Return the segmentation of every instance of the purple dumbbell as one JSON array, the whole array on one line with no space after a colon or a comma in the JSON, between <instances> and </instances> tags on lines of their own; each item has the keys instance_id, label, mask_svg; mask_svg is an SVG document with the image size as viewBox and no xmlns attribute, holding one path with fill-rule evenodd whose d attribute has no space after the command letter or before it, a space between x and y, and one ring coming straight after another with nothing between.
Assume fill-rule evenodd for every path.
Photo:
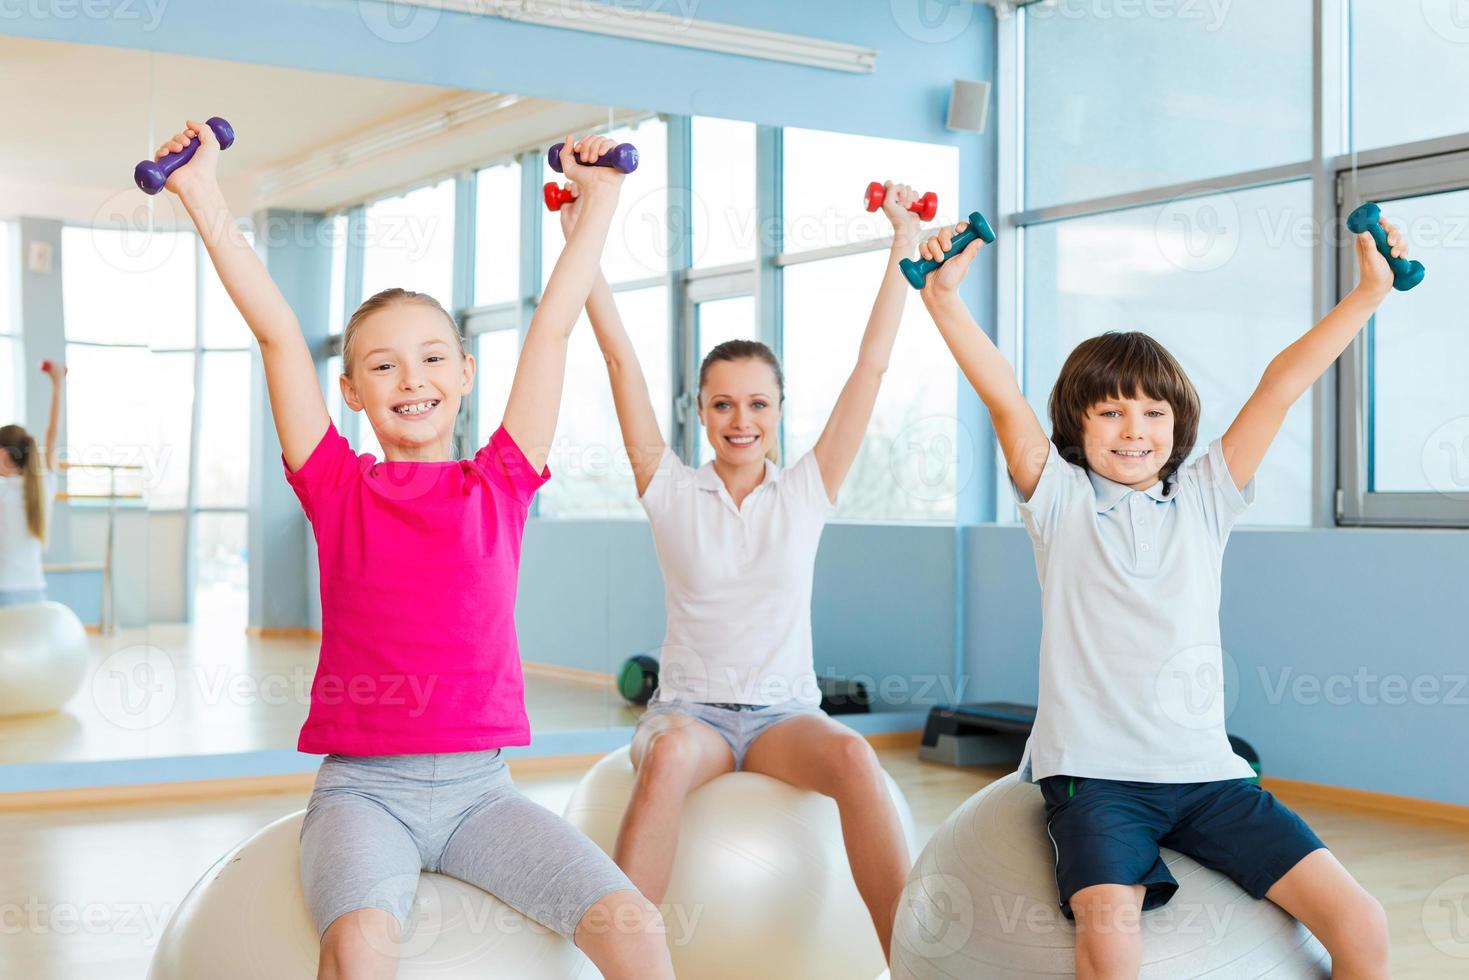
<instances>
[{"instance_id":1,"label":"purple dumbbell","mask_svg":"<svg viewBox=\"0 0 1469 980\"><path fill-rule=\"evenodd\" d=\"M629 143L623 143L617 145L597 160L593 165L603 167L612 167L625 174L633 172L638 167L639 157L636 147ZM564 143L558 142L552 146L548 152L548 163L552 170L558 173L562 173L560 157Z\"/></svg>"},{"instance_id":2,"label":"purple dumbbell","mask_svg":"<svg viewBox=\"0 0 1469 980\"><path fill-rule=\"evenodd\" d=\"M134 178L139 189L150 195L158 193L164 186L171 173L191 159L200 144L200 138L196 135L182 151L168 154L156 161L146 160L139 163L135 169ZM228 122L219 117L212 117L205 122L213 131L222 150L230 148L235 138L234 131Z\"/></svg>"}]
</instances>

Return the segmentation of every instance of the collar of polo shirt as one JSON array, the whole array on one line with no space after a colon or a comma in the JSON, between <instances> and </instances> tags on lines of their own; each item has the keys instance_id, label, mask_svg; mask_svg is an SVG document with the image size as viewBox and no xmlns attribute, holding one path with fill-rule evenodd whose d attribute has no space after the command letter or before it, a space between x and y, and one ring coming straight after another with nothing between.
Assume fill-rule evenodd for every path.
<instances>
[{"instance_id":1,"label":"collar of polo shirt","mask_svg":"<svg viewBox=\"0 0 1469 980\"><path fill-rule=\"evenodd\" d=\"M1130 487L1107 479L1088 469L1087 474L1093 488L1096 501L1096 510L1098 514L1107 512L1134 490ZM1172 494L1164 492L1164 482L1160 480L1142 492L1158 502L1167 502L1172 499ZM1176 493L1177 483L1175 479L1174 488Z\"/></svg>"},{"instance_id":2,"label":"collar of polo shirt","mask_svg":"<svg viewBox=\"0 0 1469 980\"><path fill-rule=\"evenodd\" d=\"M713 461L705 462L697 471L695 479L697 488L717 492L724 487L722 480L715 471ZM756 485L756 489L767 484L773 484L779 481L782 472L781 468L767 457L764 461L765 469L764 477L761 483Z\"/></svg>"}]
</instances>

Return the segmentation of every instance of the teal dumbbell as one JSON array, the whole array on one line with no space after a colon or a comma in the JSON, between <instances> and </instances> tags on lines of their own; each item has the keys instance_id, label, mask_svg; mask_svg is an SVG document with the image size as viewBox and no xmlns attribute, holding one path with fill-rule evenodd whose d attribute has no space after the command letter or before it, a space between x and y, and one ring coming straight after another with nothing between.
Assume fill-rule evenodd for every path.
<instances>
[{"instance_id":1,"label":"teal dumbbell","mask_svg":"<svg viewBox=\"0 0 1469 980\"><path fill-rule=\"evenodd\" d=\"M1387 261L1394 277L1393 287L1401 292L1411 289L1423 280L1426 270L1421 262L1392 257L1386 233L1380 223L1381 211L1376 203L1366 203L1355 209L1347 219L1347 227L1354 234L1368 232L1372 235L1378 251Z\"/></svg>"},{"instance_id":2,"label":"teal dumbbell","mask_svg":"<svg viewBox=\"0 0 1469 980\"><path fill-rule=\"evenodd\" d=\"M978 238L989 244L995 241L996 235L983 215L979 211L970 213L967 219L968 227L952 239L951 247L944 254L941 260L919 260L905 259L900 262L900 268L904 276L913 287L921 290L924 286L927 275L949 259L961 252Z\"/></svg>"}]
</instances>

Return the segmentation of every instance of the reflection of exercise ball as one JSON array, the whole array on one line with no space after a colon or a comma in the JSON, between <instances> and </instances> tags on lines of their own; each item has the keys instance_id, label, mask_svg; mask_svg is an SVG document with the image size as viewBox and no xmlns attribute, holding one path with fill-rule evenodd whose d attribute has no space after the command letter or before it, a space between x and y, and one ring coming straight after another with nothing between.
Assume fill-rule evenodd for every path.
<instances>
[{"instance_id":1,"label":"reflection of exercise ball","mask_svg":"<svg viewBox=\"0 0 1469 980\"><path fill-rule=\"evenodd\" d=\"M892 980L925 980L956 977L1053 978L1073 975L1075 930L1058 909L1053 847L1046 833L1042 793L1012 774L986 787L959 807L934 835L910 874L894 928ZM1307 930L1270 901L1252 899L1227 878L1165 848L1164 857L1181 886L1168 905L1142 915L1143 957L1140 980L1267 978L1274 980L1325 980L1331 971L1327 953Z\"/></svg>"},{"instance_id":2,"label":"reflection of exercise ball","mask_svg":"<svg viewBox=\"0 0 1469 980\"><path fill-rule=\"evenodd\" d=\"M620 694L630 703L636 705L647 705L657 687L659 674L659 662L654 658L645 654L638 654L628 658L623 664L618 675L617 684Z\"/></svg>"},{"instance_id":3,"label":"reflection of exercise ball","mask_svg":"<svg viewBox=\"0 0 1469 980\"><path fill-rule=\"evenodd\" d=\"M88 646L85 630L75 614L60 602L48 601L0 608L0 716L33 714L58 710L77 691L84 677L88 660Z\"/></svg>"},{"instance_id":4,"label":"reflection of exercise ball","mask_svg":"<svg viewBox=\"0 0 1469 980\"><path fill-rule=\"evenodd\" d=\"M676 975L697 980L747 980L752 977L799 977L805 980L851 980L877 977L885 965L870 917L851 877L835 801L758 773L738 772L719 776L690 794L683 809L676 859L662 907ZM604 757L583 777L565 811L566 818L610 854L636 778L626 746ZM899 789L888 779L889 790L900 814L911 851L914 839L911 814Z\"/></svg>"},{"instance_id":5,"label":"reflection of exercise ball","mask_svg":"<svg viewBox=\"0 0 1469 980\"><path fill-rule=\"evenodd\" d=\"M169 921L153 957L147 980L311 980L316 976L319 942L299 884L298 859L303 811L278 819L227 854L191 889ZM600 980L600 974L570 942L526 918L483 891L449 876L422 873L413 910L403 932L398 980Z\"/></svg>"}]
</instances>

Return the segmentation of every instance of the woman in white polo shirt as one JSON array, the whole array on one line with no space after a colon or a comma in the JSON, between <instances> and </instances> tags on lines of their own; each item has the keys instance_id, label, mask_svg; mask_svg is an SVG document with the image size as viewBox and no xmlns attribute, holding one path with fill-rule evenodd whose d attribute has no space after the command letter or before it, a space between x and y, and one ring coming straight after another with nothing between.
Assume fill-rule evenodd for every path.
<instances>
[{"instance_id":1,"label":"woman in white polo shirt","mask_svg":"<svg viewBox=\"0 0 1469 980\"><path fill-rule=\"evenodd\" d=\"M0 427L0 607L41 602L46 598L42 561L52 500L56 494L55 458L62 383L66 368L51 361L42 366L52 381L52 396L43 454L38 448L35 438L22 426L13 424Z\"/></svg>"},{"instance_id":2,"label":"woman in white polo shirt","mask_svg":"<svg viewBox=\"0 0 1469 980\"><path fill-rule=\"evenodd\" d=\"M751 341L730 341L712 350L701 365L698 413L716 458L694 471L665 445L633 346L621 324L610 289L600 276L587 301L588 315L608 365L614 400L641 502L648 514L665 582L667 623L658 690L637 729L630 750L638 781L619 834L614 858L644 895L657 904L662 900L671 874L683 801L689 792L720 774L740 769L759 772L836 799L853 874L887 956L894 912L910 864L900 824L875 754L860 735L823 714L813 666L810 611L814 563L821 532L861 444L890 355L909 288L899 272L899 261L913 253L921 223L907 207L916 197L911 187L888 183L883 208L895 230L894 244L854 368L815 447L785 470L775 464L784 384L778 361L765 345ZM564 231L575 222L575 205L561 210Z\"/></svg>"}]
</instances>

